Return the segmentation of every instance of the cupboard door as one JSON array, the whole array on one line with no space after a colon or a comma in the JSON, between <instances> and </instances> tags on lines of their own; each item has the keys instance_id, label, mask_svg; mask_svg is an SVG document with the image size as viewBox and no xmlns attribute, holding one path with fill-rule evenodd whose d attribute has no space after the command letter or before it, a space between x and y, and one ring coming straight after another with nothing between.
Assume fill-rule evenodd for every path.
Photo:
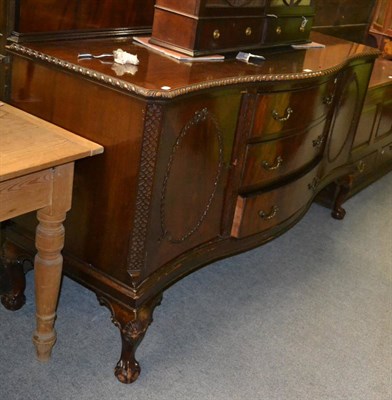
<instances>
[{"instance_id":1,"label":"cupboard door","mask_svg":"<svg viewBox=\"0 0 392 400\"><path fill-rule=\"evenodd\" d=\"M354 139L355 132L356 132L371 72L373 67L372 63L367 63L348 68L340 78L340 85L337 104L335 110L330 129L329 139L326 146L324 169L324 175L335 169L349 162L349 158Z\"/></svg>"}]
</instances>

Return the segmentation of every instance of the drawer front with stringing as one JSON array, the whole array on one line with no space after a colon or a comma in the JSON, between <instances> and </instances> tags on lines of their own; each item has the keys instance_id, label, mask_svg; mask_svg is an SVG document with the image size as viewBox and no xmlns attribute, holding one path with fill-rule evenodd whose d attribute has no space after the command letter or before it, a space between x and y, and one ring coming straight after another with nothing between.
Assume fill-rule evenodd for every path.
<instances>
[{"instance_id":1,"label":"drawer front with stringing","mask_svg":"<svg viewBox=\"0 0 392 400\"><path fill-rule=\"evenodd\" d=\"M378 152L376 151L364 157L362 157L355 162L355 172L353 175L353 179L352 186L358 186L362 183L368 181L369 177L376 167L377 162Z\"/></svg>"},{"instance_id":2,"label":"drawer front with stringing","mask_svg":"<svg viewBox=\"0 0 392 400\"><path fill-rule=\"evenodd\" d=\"M379 159L380 163L392 162L392 142L382 148L380 153L379 155Z\"/></svg>"},{"instance_id":3,"label":"drawer front with stringing","mask_svg":"<svg viewBox=\"0 0 392 400\"><path fill-rule=\"evenodd\" d=\"M263 17L259 16L232 18L203 18L201 19L156 8L155 12L151 43L160 45L171 48L177 49L184 53L192 55L196 55L249 48L253 48L261 45L263 30Z\"/></svg>"},{"instance_id":4,"label":"drawer front with stringing","mask_svg":"<svg viewBox=\"0 0 392 400\"><path fill-rule=\"evenodd\" d=\"M254 46L261 43L262 33L262 17L256 17L254 18L238 18L216 19L205 19L199 21L197 37L197 48L202 51L209 49L216 49L216 51L226 49L235 49L243 47L245 48Z\"/></svg>"},{"instance_id":5,"label":"drawer front with stringing","mask_svg":"<svg viewBox=\"0 0 392 400\"><path fill-rule=\"evenodd\" d=\"M321 154L323 148L326 140L325 123L325 119L306 132L302 132L276 140L272 140L264 142L248 145L246 151L246 156L241 185L244 190L247 187L265 185L277 180L298 170L308 164Z\"/></svg>"},{"instance_id":6,"label":"drawer front with stringing","mask_svg":"<svg viewBox=\"0 0 392 400\"><path fill-rule=\"evenodd\" d=\"M334 79L320 85L296 91L257 95L256 106L250 137L260 137L264 138L268 136L283 135L291 134L293 129L305 129L313 122L326 115L331 108L334 97L336 84Z\"/></svg>"},{"instance_id":7,"label":"drawer front with stringing","mask_svg":"<svg viewBox=\"0 0 392 400\"><path fill-rule=\"evenodd\" d=\"M307 40L309 36L313 21L313 18L309 16L287 17L267 16L264 26L263 44L279 44L288 43L303 42Z\"/></svg>"},{"instance_id":8,"label":"drawer front with stringing","mask_svg":"<svg viewBox=\"0 0 392 400\"><path fill-rule=\"evenodd\" d=\"M231 234L233 237L240 238L265 231L285 221L307 205L314 195L320 180L317 175L318 169L318 165L299 179L276 189L261 194L248 197L238 196Z\"/></svg>"}]
</instances>

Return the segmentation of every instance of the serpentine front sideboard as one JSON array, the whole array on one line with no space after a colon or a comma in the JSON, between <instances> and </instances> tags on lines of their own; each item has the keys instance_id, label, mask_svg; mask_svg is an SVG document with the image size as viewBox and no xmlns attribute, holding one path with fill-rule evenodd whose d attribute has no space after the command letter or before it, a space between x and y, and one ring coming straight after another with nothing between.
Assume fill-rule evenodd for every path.
<instances>
[{"instance_id":1,"label":"serpentine front sideboard","mask_svg":"<svg viewBox=\"0 0 392 400\"><path fill-rule=\"evenodd\" d=\"M152 314L166 288L193 271L215 260L248 250L275 238L293 226L304 214L319 191L352 172L351 149L374 61L379 52L366 46L314 33L311 38L326 47L303 50L287 48L262 51L267 60L259 65L248 64L229 57L223 62L181 63L135 44L129 38L21 43L10 44L7 49L12 58L11 104L103 145L106 152L99 158L81 161L75 169L74 202L66 222L67 238L64 250L64 267L67 274L96 292L101 303L109 307L122 338L122 353L114 372L121 382L130 383L137 379L141 369L135 358L135 351L152 320ZM33 223L29 218L18 218L7 228L5 249L15 246L22 252L31 252ZM78 53L109 53L118 48L137 54L141 65L125 68L106 60L78 60Z\"/></svg>"}]
</instances>

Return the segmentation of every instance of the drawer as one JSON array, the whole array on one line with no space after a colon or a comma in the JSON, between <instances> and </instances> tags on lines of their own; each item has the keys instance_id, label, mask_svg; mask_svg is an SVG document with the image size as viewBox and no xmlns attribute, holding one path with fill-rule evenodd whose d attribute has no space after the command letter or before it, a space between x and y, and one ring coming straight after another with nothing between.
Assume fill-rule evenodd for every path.
<instances>
[{"instance_id":1,"label":"drawer","mask_svg":"<svg viewBox=\"0 0 392 400\"><path fill-rule=\"evenodd\" d=\"M199 21L197 31L197 42L196 46L199 51L209 50L216 50L216 51L232 49L245 49L260 44L262 36L263 20L261 17L254 17L250 18L246 17L240 18L213 18L203 19Z\"/></svg>"},{"instance_id":2,"label":"drawer","mask_svg":"<svg viewBox=\"0 0 392 400\"><path fill-rule=\"evenodd\" d=\"M362 157L355 162L355 166L356 170L354 175L353 173L353 181L352 185L355 187L361 185L362 182L367 182L369 175L373 175L376 170L377 166L377 159L379 154L376 150L372 153Z\"/></svg>"},{"instance_id":3,"label":"drawer","mask_svg":"<svg viewBox=\"0 0 392 400\"><path fill-rule=\"evenodd\" d=\"M257 94L254 117L250 135L253 138L257 137L264 138L271 135L283 135L292 134L294 129L303 130L320 118L326 116L331 107L334 97L336 84L334 79L319 85L310 87L301 90L264 94Z\"/></svg>"},{"instance_id":4,"label":"drawer","mask_svg":"<svg viewBox=\"0 0 392 400\"><path fill-rule=\"evenodd\" d=\"M182 14L159 8L155 8L154 21L150 42L162 46L179 50L184 53L192 55L197 55L227 51L232 51L242 49L253 48L261 45L263 30L263 25L264 17L260 16L224 17L209 17L197 18L187 14Z\"/></svg>"},{"instance_id":5,"label":"drawer","mask_svg":"<svg viewBox=\"0 0 392 400\"><path fill-rule=\"evenodd\" d=\"M309 36L313 21L313 17L309 16L299 16L281 17L274 15L268 15L264 25L263 44L269 45L276 44L280 45L286 43L304 42L308 41Z\"/></svg>"},{"instance_id":6,"label":"drawer","mask_svg":"<svg viewBox=\"0 0 392 400\"><path fill-rule=\"evenodd\" d=\"M392 160L392 142L382 148L380 153L379 156L380 163L382 163L391 162Z\"/></svg>"},{"instance_id":7,"label":"drawer","mask_svg":"<svg viewBox=\"0 0 392 400\"><path fill-rule=\"evenodd\" d=\"M308 131L299 133L279 139L247 145L245 163L242 175L242 187L265 185L294 172L304 166L308 164L322 153L326 139L325 126L326 120L324 119Z\"/></svg>"},{"instance_id":8,"label":"drawer","mask_svg":"<svg viewBox=\"0 0 392 400\"><path fill-rule=\"evenodd\" d=\"M318 165L315 168L297 180L273 190L258 195L248 196L238 196L232 228L231 236L240 238L265 231L283 222L292 216L308 204L313 197L317 189L319 183L318 172Z\"/></svg>"}]
</instances>

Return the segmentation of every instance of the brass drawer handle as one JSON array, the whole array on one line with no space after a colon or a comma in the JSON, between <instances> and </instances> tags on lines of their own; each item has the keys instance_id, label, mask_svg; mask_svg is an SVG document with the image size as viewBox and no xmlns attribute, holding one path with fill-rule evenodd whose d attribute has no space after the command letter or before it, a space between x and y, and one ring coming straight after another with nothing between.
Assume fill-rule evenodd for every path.
<instances>
[{"instance_id":1,"label":"brass drawer handle","mask_svg":"<svg viewBox=\"0 0 392 400\"><path fill-rule=\"evenodd\" d=\"M366 163L362 160L360 160L357 165L357 169L359 173L363 173L364 172L366 167Z\"/></svg>"},{"instance_id":2,"label":"brass drawer handle","mask_svg":"<svg viewBox=\"0 0 392 400\"><path fill-rule=\"evenodd\" d=\"M302 32L305 32L305 29L308 22L308 19L306 17L302 16L302 21L299 29L301 33Z\"/></svg>"},{"instance_id":3,"label":"brass drawer handle","mask_svg":"<svg viewBox=\"0 0 392 400\"><path fill-rule=\"evenodd\" d=\"M380 153L382 154L380 155L385 155L386 152L388 152L388 155L391 150L392 152L392 145L388 145L390 146L386 146L389 148L383 148Z\"/></svg>"},{"instance_id":4,"label":"brass drawer handle","mask_svg":"<svg viewBox=\"0 0 392 400\"><path fill-rule=\"evenodd\" d=\"M288 107L286 110L286 115L282 117L278 115L280 114L275 110L272 111L272 115L274 119L280 122L284 122L288 120L293 112L292 108Z\"/></svg>"},{"instance_id":5,"label":"brass drawer handle","mask_svg":"<svg viewBox=\"0 0 392 400\"><path fill-rule=\"evenodd\" d=\"M279 25L276 29L276 34L280 35L282 33L282 29Z\"/></svg>"},{"instance_id":6,"label":"brass drawer handle","mask_svg":"<svg viewBox=\"0 0 392 400\"><path fill-rule=\"evenodd\" d=\"M334 96L332 93L331 95L325 96L323 99L323 103L327 105L331 105L333 101L334 97Z\"/></svg>"},{"instance_id":7,"label":"brass drawer handle","mask_svg":"<svg viewBox=\"0 0 392 400\"><path fill-rule=\"evenodd\" d=\"M215 39L219 39L220 37L220 33L219 29L215 29L213 32L213 38Z\"/></svg>"},{"instance_id":8,"label":"brass drawer handle","mask_svg":"<svg viewBox=\"0 0 392 400\"><path fill-rule=\"evenodd\" d=\"M281 156L277 156L274 164L272 165L267 162L269 161L262 161L262 164L265 170L270 171L276 170L282 166L283 160Z\"/></svg>"},{"instance_id":9,"label":"brass drawer handle","mask_svg":"<svg viewBox=\"0 0 392 400\"><path fill-rule=\"evenodd\" d=\"M270 220L274 218L277 214L279 210L279 209L275 204L271 209L271 210L268 214L262 210L261 209L258 213L260 218L261 218L264 220Z\"/></svg>"},{"instance_id":10,"label":"brass drawer handle","mask_svg":"<svg viewBox=\"0 0 392 400\"><path fill-rule=\"evenodd\" d=\"M245 35L247 36L251 36L252 32L252 28L251 27L247 27L245 31Z\"/></svg>"},{"instance_id":11,"label":"brass drawer handle","mask_svg":"<svg viewBox=\"0 0 392 400\"><path fill-rule=\"evenodd\" d=\"M316 191L317 187L318 187L320 182L320 178L316 177L314 178L313 178L312 182L308 184L308 189L313 191L314 192Z\"/></svg>"},{"instance_id":12,"label":"brass drawer handle","mask_svg":"<svg viewBox=\"0 0 392 400\"><path fill-rule=\"evenodd\" d=\"M312 142L314 148L320 148L324 142L325 140L325 135L322 134L320 135L314 140Z\"/></svg>"}]
</instances>

